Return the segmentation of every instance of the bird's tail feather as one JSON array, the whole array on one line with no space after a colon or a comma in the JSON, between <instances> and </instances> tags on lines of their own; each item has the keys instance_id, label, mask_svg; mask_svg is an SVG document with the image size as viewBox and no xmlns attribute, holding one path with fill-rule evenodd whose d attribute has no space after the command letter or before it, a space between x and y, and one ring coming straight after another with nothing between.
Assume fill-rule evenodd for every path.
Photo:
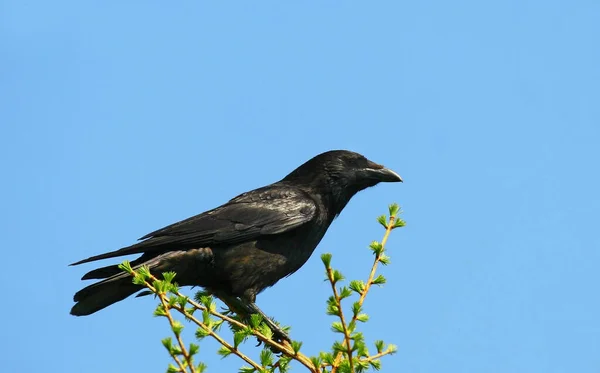
<instances>
[{"instance_id":1,"label":"bird's tail feather","mask_svg":"<svg viewBox=\"0 0 600 373\"><path fill-rule=\"evenodd\" d=\"M110 265L95 269L85 274L82 278L82 280L95 279L104 279L124 272L120 269L118 265ZM150 259L148 256L143 255L139 258L130 262L131 268L136 268L140 265L143 264Z\"/></svg>"},{"instance_id":2,"label":"bird's tail feather","mask_svg":"<svg viewBox=\"0 0 600 373\"><path fill-rule=\"evenodd\" d=\"M98 311L112 304L122 300L142 289L144 287L132 283L132 278L126 273L118 273L99 282L90 285L77 292L74 296L74 301L77 302L72 308L70 314L77 316L89 315Z\"/></svg>"},{"instance_id":3,"label":"bird's tail feather","mask_svg":"<svg viewBox=\"0 0 600 373\"><path fill-rule=\"evenodd\" d=\"M132 283L132 277L127 273L123 271L116 265L111 265L90 271L82 277L83 280L90 279L102 279L102 281L92 284L82 289L75 294L73 299L76 303L72 308L70 314L77 316L89 315L120 301L143 289L143 286ZM172 270L169 266L170 262L162 260L177 253L170 252L165 254L157 256L145 254L130 263L131 267L136 270L143 266L147 266L153 274L157 275L167 270ZM138 296L148 295L150 292L141 292Z\"/></svg>"},{"instance_id":4,"label":"bird's tail feather","mask_svg":"<svg viewBox=\"0 0 600 373\"><path fill-rule=\"evenodd\" d=\"M116 265L112 265L104 267L92 270L84 275L81 279L83 280L94 279L104 279L118 274L123 271Z\"/></svg>"}]
</instances>

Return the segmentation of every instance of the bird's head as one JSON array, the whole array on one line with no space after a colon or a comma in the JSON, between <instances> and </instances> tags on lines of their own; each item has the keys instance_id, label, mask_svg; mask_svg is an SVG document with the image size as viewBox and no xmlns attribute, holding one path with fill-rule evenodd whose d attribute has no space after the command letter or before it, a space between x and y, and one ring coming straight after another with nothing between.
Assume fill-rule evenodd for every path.
<instances>
[{"instance_id":1,"label":"bird's head","mask_svg":"<svg viewBox=\"0 0 600 373\"><path fill-rule=\"evenodd\" d=\"M286 176L282 181L291 181L298 182L318 188L335 196L336 206L340 212L353 195L366 188L376 185L381 182L403 182L402 178L395 172L381 165L369 160L361 154L345 150L333 150L318 155L308 161Z\"/></svg>"}]
</instances>

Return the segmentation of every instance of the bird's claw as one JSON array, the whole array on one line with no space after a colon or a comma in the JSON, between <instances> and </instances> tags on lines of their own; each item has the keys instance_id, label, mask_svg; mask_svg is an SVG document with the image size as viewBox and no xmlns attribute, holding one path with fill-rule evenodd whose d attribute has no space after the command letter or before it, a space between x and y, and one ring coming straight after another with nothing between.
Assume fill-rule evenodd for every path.
<instances>
[{"instance_id":1,"label":"bird's claw","mask_svg":"<svg viewBox=\"0 0 600 373\"><path fill-rule=\"evenodd\" d=\"M278 342L281 343L286 342L291 344L291 340L287 333L281 329L277 328L277 330L272 330L273 332L273 339Z\"/></svg>"},{"instance_id":2,"label":"bird's claw","mask_svg":"<svg viewBox=\"0 0 600 373\"><path fill-rule=\"evenodd\" d=\"M285 331L273 324L274 325L269 325L269 327L273 333L272 340L280 344L284 344L286 343L291 344L291 339ZM273 353L277 354L281 354L282 350L270 344L269 348ZM257 337L257 343L256 347L260 347L264 342Z\"/></svg>"}]
</instances>

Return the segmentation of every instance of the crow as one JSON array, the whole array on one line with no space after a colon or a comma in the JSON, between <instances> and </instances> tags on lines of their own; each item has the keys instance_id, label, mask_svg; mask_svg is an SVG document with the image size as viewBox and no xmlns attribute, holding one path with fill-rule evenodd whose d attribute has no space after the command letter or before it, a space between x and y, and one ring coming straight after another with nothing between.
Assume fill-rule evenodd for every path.
<instances>
[{"instance_id":1,"label":"crow","mask_svg":"<svg viewBox=\"0 0 600 373\"><path fill-rule=\"evenodd\" d=\"M298 270L309 258L333 221L357 192L382 182L402 182L402 178L395 172L369 160L360 154L344 150L333 150L318 155L304 163L278 182L244 193L213 209L147 234L136 244L79 261L70 265L77 265L98 260L134 254L143 254L130 263L134 269L146 265L153 275L160 278L162 273L172 271L176 273L176 282L181 286L199 286L221 299L233 309L241 310L247 314L259 313L280 339L290 339L272 323L255 304L257 294ZM120 270L116 264L89 271L81 280L101 279L74 294L75 303L70 313L76 316L90 315L143 289L140 285L133 284L130 275Z\"/></svg>"}]
</instances>

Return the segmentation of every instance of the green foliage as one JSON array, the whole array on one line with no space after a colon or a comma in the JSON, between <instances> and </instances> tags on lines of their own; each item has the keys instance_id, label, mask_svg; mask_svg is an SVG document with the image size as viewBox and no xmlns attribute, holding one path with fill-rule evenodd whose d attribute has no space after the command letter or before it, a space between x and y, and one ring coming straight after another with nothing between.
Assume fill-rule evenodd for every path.
<instances>
[{"instance_id":1,"label":"green foliage","mask_svg":"<svg viewBox=\"0 0 600 373\"><path fill-rule=\"evenodd\" d=\"M377 220L383 227L387 229L387 225L388 225L387 219L385 215L382 215L378 217Z\"/></svg>"},{"instance_id":2,"label":"green foliage","mask_svg":"<svg viewBox=\"0 0 600 373\"><path fill-rule=\"evenodd\" d=\"M262 316L258 314L252 314L250 320L250 326L254 329L258 329L261 324L263 321Z\"/></svg>"},{"instance_id":3,"label":"green foliage","mask_svg":"<svg viewBox=\"0 0 600 373\"><path fill-rule=\"evenodd\" d=\"M396 217L400 212L400 208L398 204L396 203L392 203L394 204L390 204L388 208L389 210L389 216L392 217Z\"/></svg>"},{"instance_id":4,"label":"green foliage","mask_svg":"<svg viewBox=\"0 0 600 373\"><path fill-rule=\"evenodd\" d=\"M273 352L267 349L263 349L260 353L260 364L264 367L268 366L273 364Z\"/></svg>"},{"instance_id":5,"label":"green foliage","mask_svg":"<svg viewBox=\"0 0 600 373\"><path fill-rule=\"evenodd\" d=\"M362 295L363 291L364 293L365 286L365 282L361 280L352 280L349 285L350 289L354 291L359 295Z\"/></svg>"},{"instance_id":6,"label":"green foliage","mask_svg":"<svg viewBox=\"0 0 600 373\"><path fill-rule=\"evenodd\" d=\"M350 288L346 287L341 287L339 291L339 297L342 299L350 297L352 295L352 291Z\"/></svg>"},{"instance_id":7,"label":"green foliage","mask_svg":"<svg viewBox=\"0 0 600 373\"><path fill-rule=\"evenodd\" d=\"M224 358L227 357L232 354L232 350L228 347L224 346L221 346L217 352L220 355Z\"/></svg>"},{"instance_id":8,"label":"green foliage","mask_svg":"<svg viewBox=\"0 0 600 373\"><path fill-rule=\"evenodd\" d=\"M135 275L133 274L133 270L128 260L124 260L120 265L119 263L118 268L127 273L131 275Z\"/></svg>"},{"instance_id":9,"label":"green foliage","mask_svg":"<svg viewBox=\"0 0 600 373\"><path fill-rule=\"evenodd\" d=\"M386 283L386 280L384 276L382 275L378 275L374 280L373 278L372 284L377 285L382 285Z\"/></svg>"},{"instance_id":10,"label":"green foliage","mask_svg":"<svg viewBox=\"0 0 600 373\"><path fill-rule=\"evenodd\" d=\"M160 340L174 362L167 366L167 372L205 373L207 366L202 362L194 363L194 357L199 354L200 348L199 344L191 343L186 347L182 339L184 324L173 316L179 314L187 321L197 325L195 336L198 342L210 336L220 344L217 354L224 358L235 355L246 364L239 369L239 373L285 373L289 371L291 362L295 361L312 373L357 373L381 369L381 357L395 353L398 347L380 340L374 341L375 353L370 354L363 334L357 327L369 322L369 316L362 311L366 296L374 285L383 286L387 279L381 274L375 274L379 263L387 265L391 262L386 252L386 243L392 230L405 226L405 222L398 217L402 210L396 203L388 207L389 216L379 216L376 221L386 229L382 241L372 241L369 247L375 257L367 280L351 280L344 286L345 277L340 271L332 267L333 254L327 253L320 255L325 268L325 277L332 290L332 295L326 300L326 313L336 318L331 324L331 331L340 339L334 341L329 351L322 351L316 356L308 357L301 352L302 342L298 341L285 342L273 340L274 333L260 315L237 315L231 310L218 311L214 296L205 291L197 291L193 299L179 293L175 272L165 272L156 278L146 266L132 267L128 260L121 263L118 268L132 276L133 283L144 286L161 300L154 312L155 316L168 319L173 336ZM250 338L256 338L264 347L251 358L240 350ZM232 333L230 338L222 337L220 329L225 322Z\"/></svg>"},{"instance_id":11,"label":"green foliage","mask_svg":"<svg viewBox=\"0 0 600 373\"><path fill-rule=\"evenodd\" d=\"M206 337L210 335L210 330L202 327L198 327L196 331L195 335L198 340L204 339Z\"/></svg>"},{"instance_id":12,"label":"green foliage","mask_svg":"<svg viewBox=\"0 0 600 373\"><path fill-rule=\"evenodd\" d=\"M374 255L379 256L383 251L383 246L380 242L376 241L373 241L370 245L371 250L373 251Z\"/></svg>"},{"instance_id":13,"label":"green foliage","mask_svg":"<svg viewBox=\"0 0 600 373\"><path fill-rule=\"evenodd\" d=\"M385 342L381 341L376 341L377 355L370 356L362 332L357 330L357 322L366 323L370 317L362 311L364 300L372 285L384 286L386 279L382 274L376 275L377 264L387 265L391 262L389 256L385 254L385 245L390 233L394 229L405 225L404 221L397 216L402 212L397 204L391 204L389 208L389 216L381 216L376 220L385 228L386 232L382 241L372 241L369 246L375 257L368 281L358 280L350 280L348 287L342 286L336 293L336 285L344 279L340 272L332 267L332 255L322 257L325 268L326 279L331 283L334 294L328 298L326 305L326 311L328 315L336 316L339 320L332 322L331 329L335 333L344 335L341 341L335 341L332 346L332 353L320 354L321 365L330 366L338 372L364 372L371 368L378 370L382 367L378 357L396 352L392 344L384 351ZM345 317L342 301L354 294L358 299L351 304L351 317Z\"/></svg>"},{"instance_id":14,"label":"green foliage","mask_svg":"<svg viewBox=\"0 0 600 373\"><path fill-rule=\"evenodd\" d=\"M237 349L241 342L242 343L248 337L248 333L246 331L242 330L235 333L234 334L234 348L236 348Z\"/></svg>"},{"instance_id":15,"label":"green foliage","mask_svg":"<svg viewBox=\"0 0 600 373\"><path fill-rule=\"evenodd\" d=\"M179 337L184 327L183 326L179 321L174 321L171 327L173 332L177 338L178 337Z\"/></svg>"},{"instance_id":16,"label":"green foliage","mask_svg":"<svg viewBox=\"0 0 600 373\"><path fill-rule=\"evenodd\" d=\"M321 257L322 261L326 268L328 268L330 265L331 260L332 256L333 255L329 253L325 253L321 255Z\"/></svg>"},{"instance_id":17,"label":"green foliage","mask_svg":"<svg viewBox=\"0 0 600 373\"><path fill-rule=\"evenodd\" d=\"M388 255L382 253L379 258L379 262L383 265L387 265L391 263L389 256L386 256Z\"/></svg>"},{"instance_id":18,"label":"green foliage","mask_svg":"<svg viewBox=\"0 0 600 373\"><path fill-rule=\"evenodd\" d=\"M199 345L192 343L190 343L188 350L190 355L194 355L198 353L199 351Z\"/></svg>"},{"instance_id":19,"label":"green foliage","mask_svg":"<svg viewBox=\"0 0 600 373\"><path fill-rule=\"evenodd\" d=\"M302 345L302 342L296 341L292 341L291 345L294 352L296 355L299 352Z\"/></svg>"}]
</instances>

